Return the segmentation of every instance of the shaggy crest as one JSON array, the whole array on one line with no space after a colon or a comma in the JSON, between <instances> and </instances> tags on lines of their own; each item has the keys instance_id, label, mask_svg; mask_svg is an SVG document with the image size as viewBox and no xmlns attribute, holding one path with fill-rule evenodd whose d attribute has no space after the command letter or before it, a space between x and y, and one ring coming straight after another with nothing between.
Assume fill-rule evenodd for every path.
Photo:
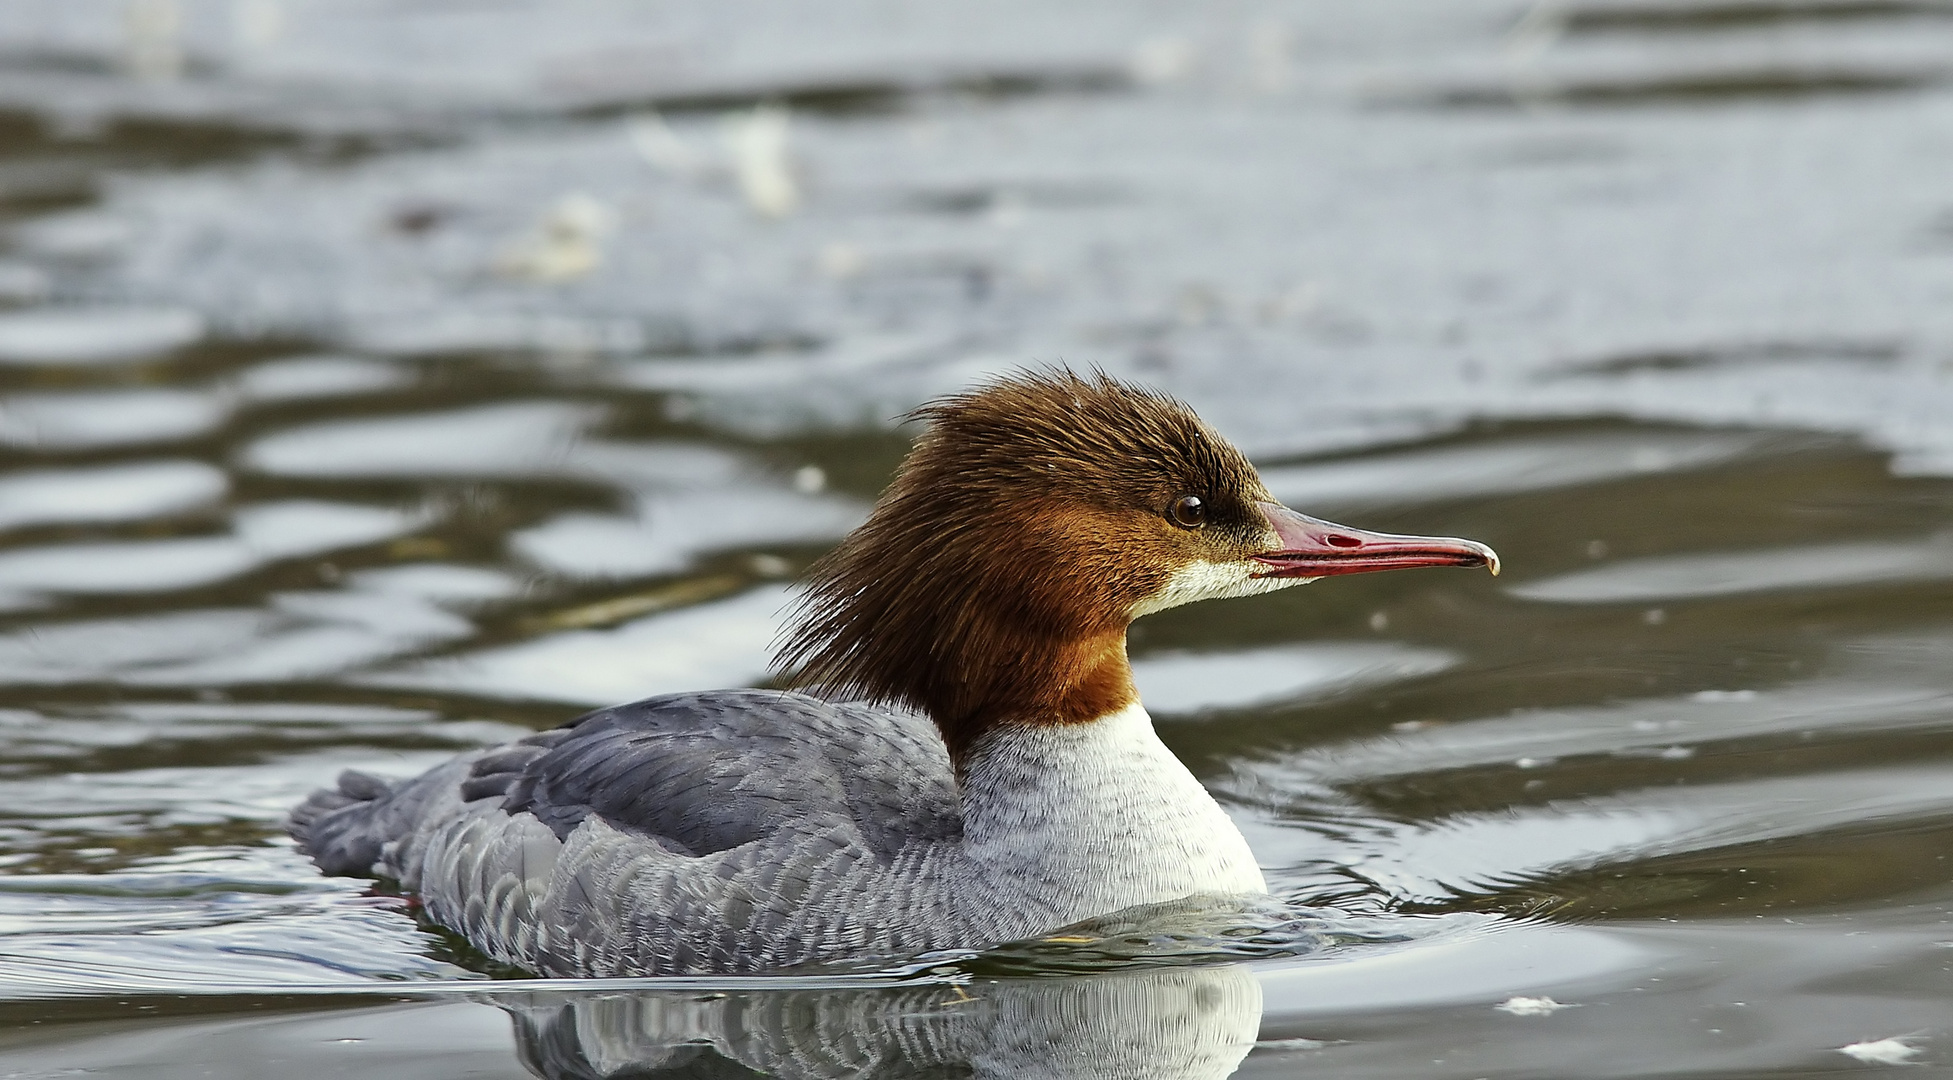
<instances>
[{"instance_id":1,"label":"shaggy crest","mask_svg":"<svg viewBox=\"0 0 1953 1080\"><path fill-rule=\"evenodd\" d=\"M1267 525L1254 503L1269 498L1250 462L1183 404L1167 395L1122 384L1099 372L1087 378L1061 370L1021 374L924 406L911 416L930 423L866 522L816 565L776 660L793 684L827 695L906 705L934 718L957 762L982 734L1001 725L1087 722L1135 701L1124 635L1135 609L1195 557L1236 558L1265 540ZM1175 500L1190 494L1204 501L1208 523L1197 533L1175 526L1167 516Z\"/></svg>"}]
</instances>

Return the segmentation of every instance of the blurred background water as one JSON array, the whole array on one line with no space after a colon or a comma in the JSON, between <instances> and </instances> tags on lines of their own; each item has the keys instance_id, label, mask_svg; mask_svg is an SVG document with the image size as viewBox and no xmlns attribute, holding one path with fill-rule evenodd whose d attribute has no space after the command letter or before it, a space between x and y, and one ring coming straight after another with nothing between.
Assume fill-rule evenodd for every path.
<instances>
[{"instance_id":1,"label":"blurred background water","mask_svg":"<svg viewBox=\"0 0 1953 1080\"><path fill-rule=\"evenodd\" d=\"M1674 0L900 4L885 0L7 0L0 22L0 1075L225 1076L736 1076L1801 1076L1953 1062L1953 7L1937 0ZM1179 393L1251 453L1286 502L1366 527L1475 536L1501 550L1506 577L1431 572L1356 579L1150 617L1132 635L1138 679L1165 736L1240 821L1279 892L1373 930L1300 957L1035 979L1038 959L938 974L583 989L499 980L365 882L323 878L279 834L284 809L344 766L395 774L616 701L661 691L759 683L791 578L862 516L906 446L900 412L987 374L1051 361L1096 366Z\"/></svg>"}]
</instances>

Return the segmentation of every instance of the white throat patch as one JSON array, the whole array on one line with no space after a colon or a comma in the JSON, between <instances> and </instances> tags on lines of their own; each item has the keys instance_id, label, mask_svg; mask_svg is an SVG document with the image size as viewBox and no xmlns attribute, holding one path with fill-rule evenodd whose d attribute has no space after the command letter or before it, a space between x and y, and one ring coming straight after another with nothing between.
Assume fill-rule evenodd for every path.
<instances>
[{"instance_id":1,"label":"white throat patch","mask_svg":"<svg viewBox=\"0 0 1953 1080\"><path fill-rule=\"evenodd\" d=\"M1317 580L1304 577L1255 577L1261 566L1248 560L1230 562L1197 561L1175 572L1162 590L1134 606L1130 617L1135 618L1201 600L1258 595Z\"/></svg>"}]
</instances>

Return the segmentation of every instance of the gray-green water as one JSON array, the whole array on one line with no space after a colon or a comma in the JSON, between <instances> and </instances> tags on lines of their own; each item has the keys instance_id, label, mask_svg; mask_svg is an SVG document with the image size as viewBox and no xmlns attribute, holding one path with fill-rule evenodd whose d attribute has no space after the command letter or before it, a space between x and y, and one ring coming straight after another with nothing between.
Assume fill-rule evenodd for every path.
<instances>
[{"instance_id":1,"label":"gray-green water","mask_svg":"<svg viewBox=\"0 0 1953 1080\"><path fill-rule=\"evenodd\" d=\"M1953 8L1931 2L956 5L235 0L12 0L0 14L0 1076L928 1075L1804 1076L1953 1061L1953 95ZM1139 682L1164 736L1233 812L1284 898L1337 911L1350 935L1307 955L1038 977L1039 952L891 974L599 986L493 980L366 882L320 878L279 834L282 811L345 766L397 773L634 695L758 681L792 576L860 518L907 443L890 418L932 395L1026 362L1092 364L1178 392L1251 452L1286 502L1364 527L1475 536L1500 549L1505 577L1430 571L1357 578L1148 618L1132 635Z\"/></svg>"}]
</instances>

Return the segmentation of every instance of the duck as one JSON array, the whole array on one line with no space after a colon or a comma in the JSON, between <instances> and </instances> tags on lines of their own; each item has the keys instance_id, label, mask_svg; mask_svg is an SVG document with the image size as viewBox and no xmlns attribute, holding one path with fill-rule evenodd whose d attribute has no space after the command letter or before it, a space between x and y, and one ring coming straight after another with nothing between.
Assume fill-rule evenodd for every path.
<instances>
[{"instance_id":1,"label":"duck","mask_svg":"<svg viewBox=\"0 0 1953 1080\"><path fill-rule=\"evenodd\" d=\"M1267 885L1251 848L1222 807L1159 738L1134 686L1126 633L1135 619L1197 601L1253 596L1339 575L1436 566L1500 569L1495 551L1471 539L1376 533L1316 519L1278 503L1246 456L1174 397L1106 375L1058 369L1020 371L931 402L910 415L925 427L865 521L811 568L775 651L776 686L668 694L593 711L554 729L464 754L404 781L349 770L290 812L288 831L324 874L393 880L426 914L496 963L550 977L744 974L987 948L1125 909L1191 898L1267 898Z\"/></svg>"}]
</instances>

